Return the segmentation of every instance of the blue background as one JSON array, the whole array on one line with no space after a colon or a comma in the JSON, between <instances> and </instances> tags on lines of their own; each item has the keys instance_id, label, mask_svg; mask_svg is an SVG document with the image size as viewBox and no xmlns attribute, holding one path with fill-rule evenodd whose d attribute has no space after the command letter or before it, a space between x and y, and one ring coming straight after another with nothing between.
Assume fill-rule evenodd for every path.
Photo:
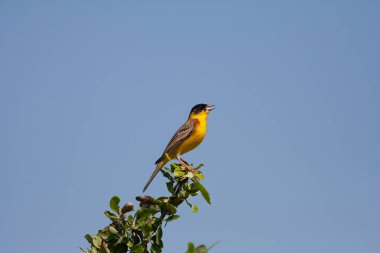
<instances>
[{"instance_id":1,"label":"blue background","mask_svg":"<svg viewBox=\"0 0 380 253\"><path fill-rule=\"evenodd\" d=\"M211 252L309 253L314 252L380 252L380 146L380 45L380 5L378 1L71 1L1 1L0 5L0 238L1 252L79 252L78 246L88 246L83 237L85 233L94 233L109 222L102 212L108 208L108 201L113 194L119 195L124 203L139 195L158 158L172 135L185 120L191 107L200 102L216 104L217 108L209 115L209 130L203 145L183 158L194 163L205 163L205 184L212 196L212 206L207 205L200 197L193 201L199 204L199 214L193 214L186 206L180 209L181 219L167 226L164 236L165 252L184 252L188 241L210 245L216 241L221 241ZM157 176L147 193L158 197L166 192L162 176Z\"/></svg>"}]
</instances>

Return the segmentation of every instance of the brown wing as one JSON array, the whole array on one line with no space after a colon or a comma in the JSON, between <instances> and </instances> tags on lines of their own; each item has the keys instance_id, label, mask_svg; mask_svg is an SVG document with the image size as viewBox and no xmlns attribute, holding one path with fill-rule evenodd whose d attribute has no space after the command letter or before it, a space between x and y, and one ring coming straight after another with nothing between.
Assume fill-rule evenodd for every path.
<instances>
[{"instance_id":1,"label":"brown wing","mask_svg":"<svg viewBox=\"0 0 380 253\"><path fill-rule=\"evenodd\" d=\"M183 142L183 141L187 139L188 136L190 136L195 128L197 121L196 119L189 119L180 127L171 139L168 144L164 151L162 156L156 161L156 165L157 164L165 158L165 154L168 153L166 154L176 155L171 153L176 150Z\"/></svg>"}]
</instances>

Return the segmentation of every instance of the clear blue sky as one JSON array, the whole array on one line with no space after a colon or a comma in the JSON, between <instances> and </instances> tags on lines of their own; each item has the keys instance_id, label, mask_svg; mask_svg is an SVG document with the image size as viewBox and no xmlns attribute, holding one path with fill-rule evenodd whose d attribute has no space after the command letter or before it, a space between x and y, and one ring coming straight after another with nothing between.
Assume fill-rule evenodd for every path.
<instances>
[{"instance_id":1,"label":"clear blue sky","mask_svg":"<svg viewBox=\"0 0 380 253\"><path fill-rule=\"evenodd\" d=\"M204 184L212 196L212 205L208 206L201 198L195 200L199 205L199 214L192 214L188 207L179 210L183 218L169 225L165 231L165 252L184 252L188 241L210 245L217 240L221 242L212 252L309 253L376 253L380 252L380 29L380 3L376 1L213 1L18 1L2 0L0 4L0 242L2 252L79 252L78 246L88 246L82 235L93 232L109 223L103 214L111 195L118 194L124 203L139 195L159 156L174 132L185 120L191 107L199 102L212 103L218 106L209 117L209 131L204 142L197 150L183 157L188 161L206 164ZM166 192L163 178L159 175L148 190L148 194L158 196Z\"/></svg>"}]
</instances>

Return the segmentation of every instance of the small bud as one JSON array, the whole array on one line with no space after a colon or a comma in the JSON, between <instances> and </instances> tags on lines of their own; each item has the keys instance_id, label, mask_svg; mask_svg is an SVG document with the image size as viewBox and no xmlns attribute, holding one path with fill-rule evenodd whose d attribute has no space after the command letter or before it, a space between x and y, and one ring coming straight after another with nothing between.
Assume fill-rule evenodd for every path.
<instances>
[{"instance_id":1,"label":"small bud","mask_svg":"<svg viewBox=\"0 0 380 253\"><path fill-rule=\"evenodd\" d=\"M126 203L123 207L122 206L121 213L124 214L133 210L133 204L130 202Z\"/></svg>"},{"instance_id":2,"label":"small bud","mask_svg":"<svg viewBox=\"0 0 380 253\"><path fill-rule=\"evenodd\" d=\"M136 200L141 202L144 203L148 204L154 202L154 198L153 198L149 196L142 195L137 197L136 196Z\"/></svg>"}]
</instances>

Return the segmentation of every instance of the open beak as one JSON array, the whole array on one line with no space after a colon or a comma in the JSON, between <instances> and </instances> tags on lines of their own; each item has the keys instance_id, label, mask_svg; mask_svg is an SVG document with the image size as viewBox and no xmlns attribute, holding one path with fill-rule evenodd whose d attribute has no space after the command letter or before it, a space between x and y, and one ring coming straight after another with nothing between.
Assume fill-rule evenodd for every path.
<instances>
[{"instance_id":1,"label":"open beak","mask_svg":"<svg viewBox=\"0 0 380 253\"><path fill-rule=\"evenodd\" d=\"M215 106L213 105L209 105L211 104L207 105L205 109L208 111L211 111L215 109Z\"/></svg>"}]
</instances>

